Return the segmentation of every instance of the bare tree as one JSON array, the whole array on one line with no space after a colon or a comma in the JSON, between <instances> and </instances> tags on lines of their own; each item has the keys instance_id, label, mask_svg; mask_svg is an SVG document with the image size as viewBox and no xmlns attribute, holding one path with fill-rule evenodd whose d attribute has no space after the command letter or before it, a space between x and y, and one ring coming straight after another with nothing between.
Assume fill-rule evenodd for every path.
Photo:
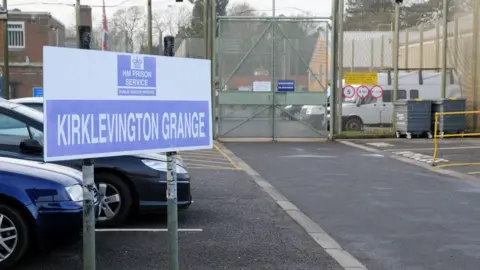
<instances>
[{"instance_id":1,"label":"bare tree","mask_svg":"<svg viewBox=\"0 0 480 270\"><path fill-rule=\"evenodd\" d=\"M145 23L146 16L143 8L137 6L133 6L126 9L119 9L113 14L112 21L110 25L109 34L114 35L118 34L120 36L121 34L126 35L125 39L127 44L126 52L131 52L138 51L143 43L142 42L145 38L145 34L146 30Z\"/></svg>"},{"instance_id":2,"label":"bare tree","mask_svg":"<svg viewBox=\"0 0 480 270\"><path fill-rule=\"evenodd\" d=\"M162 36L167 35L175 35L181 27L185 27L190 23L191 17L191 12L184 6L177 7L170 7L167 9L155 12L153 19L153 27L158 37L158 34L162 34Z\"/></svg>"},{"instance_id":3,"label":"bare tree","mask_svg":"<svg viewBox=\"0 0 480 270\"><path fill-rule=\"evenodd\" d=\"M65 31L65 36L68 37L75 37L76 35L76 26L74 25L69 25L71 26L66 26Z\"/></svg>"}]
</instances>

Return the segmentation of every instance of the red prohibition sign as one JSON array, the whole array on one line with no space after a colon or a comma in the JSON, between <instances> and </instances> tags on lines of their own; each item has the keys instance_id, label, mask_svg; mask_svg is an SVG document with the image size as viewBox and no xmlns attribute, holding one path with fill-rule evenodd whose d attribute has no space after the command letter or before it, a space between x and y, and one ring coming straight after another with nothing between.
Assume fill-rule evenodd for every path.
<instances>
[{"instance_id":1,"label":"red prohibition sign","mask_svg":"<svg viewBox=\"0 0 480 270\"><path fill-rule=\"evenodd\" d=\"M354 97L356 92L354 87L350 85L346 85L343 89L342 93L345 98L350 98Z\"/></svg>"},{"instance_id":2,"label":"red prohibition sign","mask_svg":"<svg viewBox=\"0 0 480 270\"><path fill-rule=\"evenodd\" d=\"M372 97L377 99L382 97L384 93L384 91L382 87L378 85L374 85L370 90L370 92L372 96Z\"/></svg>"},{"instance_id":3,"label":"red prohibition sign","mask_svg":"<svg viewBox=\"0 0 480 270\"><path fill-rule=\"evenodd\" d=\"M370 90L367 86L363 85L362 85L358 87L356 91L356 95L360 98L364 98L368 97L369 93L370 95Z\"/></svg>"}]
</instances>

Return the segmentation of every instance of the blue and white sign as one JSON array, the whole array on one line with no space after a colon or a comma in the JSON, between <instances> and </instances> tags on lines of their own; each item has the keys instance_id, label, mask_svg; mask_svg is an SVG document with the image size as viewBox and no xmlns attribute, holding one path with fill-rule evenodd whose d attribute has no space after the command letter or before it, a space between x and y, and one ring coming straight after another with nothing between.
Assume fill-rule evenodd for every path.
<instances>
[{"instance_id":1,"label":"blue and white sign","mask_svg":"<svg viewBox=\"0 0 480 270\"><path fill-rule=\"evenodd\" d=\"M44 93L43 92L43 88L41 87L34 87L33 90L33 97L43 97Z\"/></svg>"},{"instance_id":2,"label":"blue and white sign","mask_svg":"<svg viewBox=\"0 0 480 270\"><path fill-rule=\"evenodd\" d=\"M44 47L44 86L50 90L45 93L44 102L44 160L51 161L90 158L154 152L163 152L208 149L213 147L212 134L210 64L208 60L127 54L101 51L72 49L57 47ZM70 69L66 68L72 62L76 62L75 68ZM64 91L67 84L70 91ZM185 74L190 74L187 80Z\"/></svg>"},{"instance_id":3,"label":"blue and white sign","mask_svg":"<svg viewBox=\"0 0 480 270\"><path fill-rule=\"evenodd\" d=\"M295 81L293 80L278 80L277 89L278 92L294 92L295 90Z\"/></svg>"},{"instance_id":4,"label":"blue and white sign","mask_svg":"<svg viewBox=\"0 0 480 270\"><path fill-rule=\"evenodd\" d=\"M117 55L118 81L118 95L150 96L156 96L156 61L155 57L138 55L122 55Z\"/></svg>"}]
</instances>

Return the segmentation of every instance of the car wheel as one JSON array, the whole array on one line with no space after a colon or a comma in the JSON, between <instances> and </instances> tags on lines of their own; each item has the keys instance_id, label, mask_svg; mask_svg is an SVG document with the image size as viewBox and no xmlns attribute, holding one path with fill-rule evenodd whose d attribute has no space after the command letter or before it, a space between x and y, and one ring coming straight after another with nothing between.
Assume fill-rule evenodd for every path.
<instances>
[{"instance_id":1,"label":"car wheel","mask_svg":"<svg viewBox=\"0 0 480 270\"><path fill-rule=\"evenodd\" d=\"M363 125L360 119L356 118L349 118L345 124L345 130L348 131L361 131Z\"/></svg>"},{"instance_id":2,"label":"car wheel","mask_svg":"<svg viewBox=\"0 0 480 270\"><path fill-rule=\"evenodd\" d=\"M100 200L99 215L97 219L97 226L117 226L123 224L129 216L133 204L132 199L132 194L128 186L123 179L113 174L99 173L101 174L95 175L95 180L100 196Z\"/></svg>"},{"instance_id":3,"label":"car wheel","mask_svg":"<svg viewBox=\"0 0 480 270\"><path fill-rule=\"evenodd\" d=\"M13 265L24 255L28 248L30 243L29 230L28 224L26 220L22 215L22 214L15 209L6 205L0 204L0 269L4 269Z\"/></svg>"}]
</instances>

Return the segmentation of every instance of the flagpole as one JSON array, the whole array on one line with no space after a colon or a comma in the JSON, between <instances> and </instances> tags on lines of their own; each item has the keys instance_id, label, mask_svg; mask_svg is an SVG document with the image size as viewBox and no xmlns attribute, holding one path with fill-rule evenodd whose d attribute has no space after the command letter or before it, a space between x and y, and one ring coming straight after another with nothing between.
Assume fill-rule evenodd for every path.
<instances>
[{"instance_id":1,"label":"flagpole","mask_svg":"<svg viewBox=\"0 0 480 270\"><path fill-rule=\"evenodd\" d=\"M102 50L108 50L108 27L106 13L105 0L103 0L102 13L103 11L103 27L102 44Z\"/></svg>"}]
</instances>

